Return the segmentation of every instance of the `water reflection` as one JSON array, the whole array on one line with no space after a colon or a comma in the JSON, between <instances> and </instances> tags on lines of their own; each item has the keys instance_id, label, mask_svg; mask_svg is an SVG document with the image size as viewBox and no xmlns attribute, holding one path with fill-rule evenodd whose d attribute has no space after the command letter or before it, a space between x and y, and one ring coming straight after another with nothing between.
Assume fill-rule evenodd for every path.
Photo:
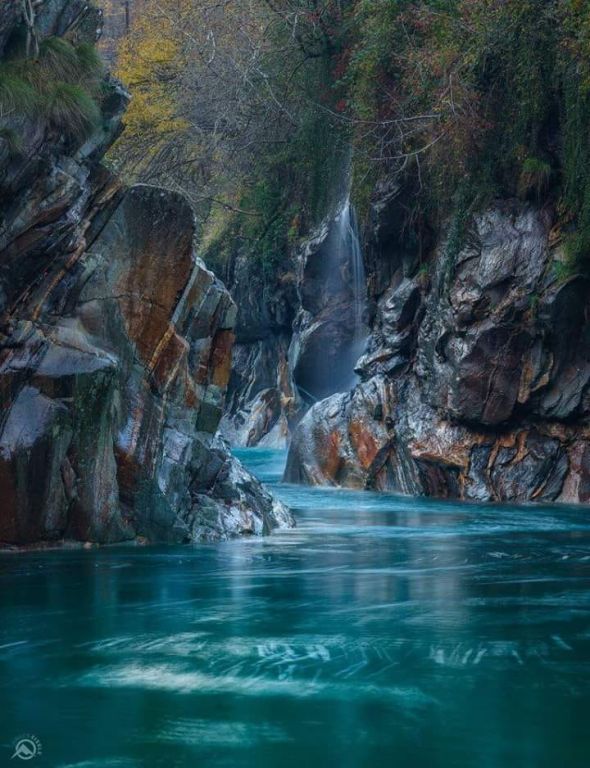
<instances>
[{"instance_id":1,"label":"water reflection","mask_svg":"<svg viewBox=\"0 0 590 768\"><path fill-rule=\"evenodd\" d=\"M0 731L6 757L12 739L27 731L42 739L46 765L129 766L274 766L282 765L405 766L581 766L587 764L590 666L590 518L584 509L483 507L344 492L285 487L279 491L295 509L300 527L271 537L211 546L149 550L124 549L2 556L0 560L1 629L0 634ZM283 456L255 450L246 459L270 483L280 478Z\"/></svg>"}]
</instances>

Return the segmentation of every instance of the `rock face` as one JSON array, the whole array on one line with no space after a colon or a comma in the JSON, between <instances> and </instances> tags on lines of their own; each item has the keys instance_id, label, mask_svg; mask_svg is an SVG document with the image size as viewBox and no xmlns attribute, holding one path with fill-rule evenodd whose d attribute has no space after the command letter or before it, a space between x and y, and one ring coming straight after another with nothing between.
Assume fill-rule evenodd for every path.
<instances>
[{"instance_id":1,"label":"rock face","mask_svg":"<svg viewBox=\"0 0 590 768\"><path fill-rule=\"evenodd\" d=\"M340 212L329 215L322 224L281 263L270 286L261 278L261 266L242 254L236 254L228 283L234 300L238 306L237 341L226 411L222 424L222 433L233 445L286 447L293 428L313 403L336 391L348 389L355 379L354 365L362 349L354 344L355 324L354 295L351 289L353 282L349 249L341 234Z\"/></svg>"},{"instance_id":2,"label":"rock face","mask_svg":"<svg viewBox=\"0 0 590 768\"><path fill-rule=\"evenodd\" d=\"M396 231L397 189L392 186L376 204L368 261L372 264L377 306L369 348L357 367L362 380L350 393L331 397L310 409L293 438L286 473L287 481L394 490L409 494L478 500L588 502L590 498L590 318L590 283L581 275L558 281L554 264L564 256L552 233L550 213L513 200L498 204L473 219L458 251L454 254L449 237L441 239L424 270L415 271L415 255Z\"/></svg>"},{"instance_id":3,"label":"rock face","mask_svg":"<svg viewBox=\"0 0 590 768\"><path fill-rule=\"evenodd\" d=\"M226 289L193 253L194 224L191 209L180 196L144 185L125 189L98 162L116 134L128 98L115 82L106 81L102 125L80 148L33 120L19 123L24 147L16 157L0 137L0 393L0 543L17 545L72 540L111 543L141 538L154 542L183 542L269 532L274 527L293 524L291 516L231 456L216 435L230 373L236 309ZM96 34L98 16L85 1L52 0L38 21L41 33L88 39ZM4 8L0 12L0 47L17 19Z\"/></svg>"},{"instance_id":4,"label":"rock face","mask_svg":"<svg viewBox=\"0 0 590 768\"><path fill-rule=\"evenodd\" d=\"M270 287L262 277L260 265L244 254L236 252L227 281L238 310L236 326L236 342L224 417L221 424L221 433L231 444L241 446L265 445L271 447L285 447L289 432L289 425L300 407L299 398L288 362L294 312L298 302L295 275L288 262L277 276L275 283Z\"/></svg>"}]
</instances>

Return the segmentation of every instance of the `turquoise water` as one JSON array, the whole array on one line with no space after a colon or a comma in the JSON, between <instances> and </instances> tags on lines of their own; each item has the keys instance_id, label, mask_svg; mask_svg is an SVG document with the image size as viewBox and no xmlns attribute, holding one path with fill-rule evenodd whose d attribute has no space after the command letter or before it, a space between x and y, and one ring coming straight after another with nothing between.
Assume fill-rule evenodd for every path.
<instances>
[{"instance_id":1,"label":"turquoise water","mask_svg":"<svg viewBox=\"0 0 590 768\"><path fill-rule=\"evenodd\" d=\"M194 548L120 549L0 555L0 765L21 763L10 759L18 736L33 733L41 742L42 752L29 766L252 766L464 768L574 768L590 764L590 510L564 507L481 507L342 491L277 486L276 491L294 510L300 527L271 537ZM254 449L240 454L256 474L275 485L280 477L284 455Z\"/></svg>"}]
</instances>

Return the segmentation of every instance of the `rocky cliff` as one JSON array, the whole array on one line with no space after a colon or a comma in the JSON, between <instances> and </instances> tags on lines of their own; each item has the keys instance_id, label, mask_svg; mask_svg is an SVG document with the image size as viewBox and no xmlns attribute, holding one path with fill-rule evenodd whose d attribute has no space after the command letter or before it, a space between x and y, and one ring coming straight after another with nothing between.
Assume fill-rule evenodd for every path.
<instances>
[{"instance_id":1,"label":"rocky cliff","mask_svg":"<svg viewBox=\"0 0 590 768\"><path fill-rule=\"evenodd\" d=\"M221 432L233 445L286 447L291 422L301 405L288 362L293 320L298 304L296 280L293 260L284 260L271 284L262 276L260 264L238 249L233 252L225 278L237 308L236 339L225 413L221 425Z\"/></svg>"},{"instance_id":2,"label":"rocky cliff","mask_svg":"<svg viewBox=\"0 0 590 768\"><path fill-rule=\"evenodd\" d=\"M117 134L129 96L108 77L100 87L100 120L82 139L49 117L5 109L0 120L0 385L2 410L0 416L0 543L16 545L71 540L107 543L138 539L179 542L261 533L293 522L290 516L231 456L216 436L230 371L236 308L225 288L193 253L194 222L191 210L181 197L149 186L124 187L99 162ZM95 43L101 14L83 0L49 0L37 6L36 41L62 39L72 46ZM0 58L23 37L19 3L14 2L0 8Z\"/></svg>"},{"instance_id":3,"label":"rocky cliff","mask_svg":"<svg viewBox=\"0 0 590 768\"><path fill-rule=\"evenodd\" d=\"M362 381L350 392L336 395L313 406L293 437L286 474L288 481L401 491L410 494L489 501L590 501L590 323L588 314L590 282L580 273L565 277L559 268L564 256L551 211L518 201L502 201L468 220L459 244L450 227L442 233L421 269L403 231L403 190L394 183L382 188L373 206L366 255L377 305L367 350L356 366Z\"/></svg>"},{"instance_id":4,"label":"rocky cliff","mask_svg":"<svg viewBox=\"0 0 590 768\"><path fill-rule=\"evenodd\" d=\"M341 204L311 233L291 249L269 275L263 275L260 264L250 255L236 251L227 274L227 283L238 309L236 329L237 339L222 432L233 445L286 447L292 431L310 406L330 394L349 387L355 379L354 366L363 345L354 339L356 333L350 233L342 233L343 208Z\"/></svg>"}]
</instances>

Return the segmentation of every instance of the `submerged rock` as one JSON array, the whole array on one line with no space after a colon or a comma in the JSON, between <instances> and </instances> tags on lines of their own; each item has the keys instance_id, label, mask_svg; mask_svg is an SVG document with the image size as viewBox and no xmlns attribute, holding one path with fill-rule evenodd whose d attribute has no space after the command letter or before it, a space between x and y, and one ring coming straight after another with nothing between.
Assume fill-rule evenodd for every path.
<instances>
[{"instance_id":1,"label":"submerged rock","mask_svg":"<svg viewBox=\"0 0 590 768\"><path fill-rule=\"evenodd\" d=\"M138 538L163 542L183 542L263 533L292 523L292 517L229 455L229 449L215 438L230 374L236 307L226 289L193 253L194 223L191 209L181 196L149 186L122 187L98 162L115 135L128 97L109 80L102 109L104 122L81 148L65 141L38 122L23 125L23 153L16 156L0 151L0 388L2 409L0 428L0 543L18 545L64 540L111 543ZM98 16L89 14L89 4L59 0L48 5L41 28L44 34L95 35ZM0 13L0 43L10 16Z\"/></svg>"},{"instance_id":2,"label":"submerged rock","mask_svg":"<svg viewBox=\"0 0 590 768\"><path fill-rule=\"evenodd\" d=\"M391 250L396 237L383 221L384 212L395 206L397 195L392 192L377 212L376 238L384 237L386 242L373 244L373 259L387 254L386 265L374 282L389 280L378 300L372 336L357 369L363 380L348 394L335 396L315 405L304 418L293 438L285 478L290 481L389 490L418 495L480 500L588 502L589 498L590 378L590 282L581 275L558 282L552 265L562 254L552 240L549 214L519 202L501 203L474 217L463 246L455 257L443 239L428 263L429 277L408 278L408 256L402 250Z\"/></svg>"}]
</instances>

